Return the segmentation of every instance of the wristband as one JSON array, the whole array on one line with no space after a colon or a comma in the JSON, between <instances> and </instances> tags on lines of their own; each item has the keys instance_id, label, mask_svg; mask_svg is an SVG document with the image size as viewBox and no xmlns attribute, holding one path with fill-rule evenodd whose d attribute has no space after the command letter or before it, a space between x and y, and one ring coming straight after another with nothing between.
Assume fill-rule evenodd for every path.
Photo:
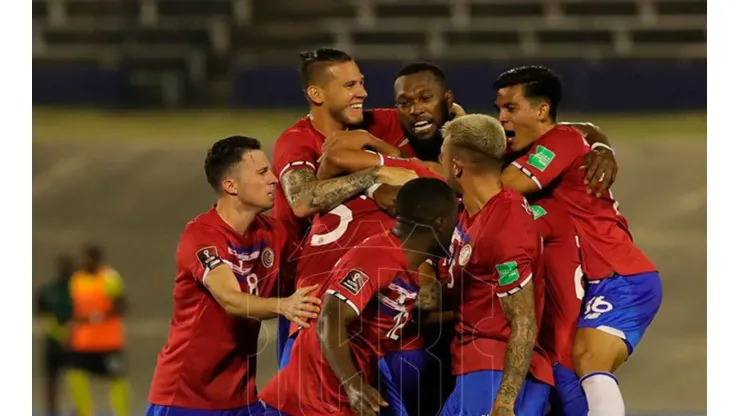
<instances>
[{"instance_id":1,"label":"wristband","mask_svg":"<svg viewBox=\"0 0 740 416\"><path fill-rule=\"evenodd\" d=\"M374 192L383 184L378 183L373 185L368 188L367 189L365 193L367 197L373 199L373 196Z\"/></svg>"},{"instance_id":2,"label":"wristband","mask_svg":"<svg viewBox=\"0 0 740 416\"><path fill-rule=\"evenodd\" d=\"M603 143L597 142L591 146L591 150L594 150L601 147L602 148L604 148L608 150L614 154L616 154L615 150L611 147Z\"/></svg>"}]
</instances>

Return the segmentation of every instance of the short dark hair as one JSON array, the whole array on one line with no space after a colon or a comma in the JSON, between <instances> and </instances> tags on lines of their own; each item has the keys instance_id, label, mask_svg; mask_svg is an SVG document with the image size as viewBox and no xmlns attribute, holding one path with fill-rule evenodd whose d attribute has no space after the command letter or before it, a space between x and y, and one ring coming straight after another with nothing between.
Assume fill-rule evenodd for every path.
<instances>
[{"instance_id":1,"label":"short dark hair","mask_svg":"<svg viewBox=\"0 0 740 416\"><path fill-rule=\"evenodd\" d=\"M524 96L529 99L539 99L546 100L550 106L550 110L549 114L552 121L556 121L557 117L557 111L562 95L562 83L560 77L554 72L548 68L543 66L524 66L511 69L499 75L494 83L494 87L496 90L517 85L523 85Z\"/></svg>"},{"instance_id":2,"label":"short dark hair","mask_svg":"<svg viewBox=\"0 0 740 416\"><path fill-rule=\"evenodd\" d=\"M446 91L447 87L447 79L443 70L439 67L433 64L424 62L415 62L417 63L412 63L405 66L396 74L394 81L401 77L429 71L437 80L441 84Z\"/></svg>"},{"instance_id":3,"label":"short dark hair","mask_svg":"<svg viewBox=\"0 0 740 416\"><path fill-rule=\"evenodd\" d=\"M337 63L349 62L353 61L352 57L344 51L333 48L320 48L312 51L305 51L300 54L300 71L302 83L304 89L317 82L318 75L329 65Z\"/></svg>"},{"instance_id":4,"label":"short dark hair","mask_svg":"<svg viewBox=\"0 0 740 416\"><path fill-rule=\"evenodd\" d=\"M234 165L241 161L244 153L249 151L262 149L259 140L251 137L239 136L230 136L214 143L207 153L204 166L206 177L208 182L214 190L220 191L220 183L228 170Z\"/></svg>"},{"instance_id":5,"label":"short dark hair","mask_svg":"<svg viewBox=\"0 0 740 416\"><path fill-rule=\"evenodd\" d=\"M396 210L398 217L404 220L420 224L430 224L435 218L444 217L450 214L451 210L455 210L458 204L456 195L450 186L445 182L436 178L425 177L413 179L402 186L397 196L396 203Z\"/></svg>"}]
</instances>

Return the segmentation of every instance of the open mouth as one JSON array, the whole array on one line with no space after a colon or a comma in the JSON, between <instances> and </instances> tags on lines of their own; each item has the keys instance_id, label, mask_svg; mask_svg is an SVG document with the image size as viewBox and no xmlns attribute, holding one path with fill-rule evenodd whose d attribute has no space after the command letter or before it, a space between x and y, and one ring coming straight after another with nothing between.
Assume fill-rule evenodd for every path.
<instances>
[{"instance_id":1,"label":"open mouth","mask_svg":"<svg viewBox=\"0 0 740 416\"><path fill-rule=\"evenodd\" d=\"M363 103L358 103L354 104L351 104L349 107L354 110L363 110Z\"/></svg>"},{"instance_id":2,"label":"open mouth","mask_svg":"<svg viewBox=\"0 0 740 416\"><path fill-rule=\"evenodd\" d=\"M413 126L413 131L416 133L426 133L434 129L434 125L431 121L427 120L423 120L425 121L419 121L414 123Z\"/></svg>"},{"instance_id":3,"label":"open mouth","mask_svg":"<svg viewBox=\"0 0 740 416\"><path fill-rule=\"evenodd\" d=\"M507 142L509 143L513 142L515 136L515 132L512 130L505 130L505 133L507 138Z\"/></svg>"}]
</instances>

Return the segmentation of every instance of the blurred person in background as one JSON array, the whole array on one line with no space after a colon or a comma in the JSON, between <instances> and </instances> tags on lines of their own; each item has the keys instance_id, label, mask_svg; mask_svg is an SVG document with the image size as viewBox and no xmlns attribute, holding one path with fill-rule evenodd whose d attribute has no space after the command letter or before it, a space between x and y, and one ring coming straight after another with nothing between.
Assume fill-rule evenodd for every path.
<instances>
[{"instance_id":1,"label":"blurred person in background","mask_svg":"<svg viewBox=\"0 0 740 416\"><path fill-rule=\"evenodd\" d=\"M44 336L44 373L46 384L46 408L49 416L59 416L58 397L58 389L61 372L68 364L68 358L67 344L69 337L67 325L72 320L72 304L69 289L70 279L75 270L72 258L67 255L62 255L57 258L55 276L38 290L36 297L37 304L36 309L42 320Z\"/></svg>"},{"instance_id":2,"label":"blurred person in background","mask_svg":"<svg viewBox=\"0 0 740 416\"><path fill-rule=\"evenodd\" d=\"M91 244L83 247L81 267L72 277L69 285L73 309L73 319L71 327L70 360L71 369L68 373L68 381L78 416L93 416L94 412L88 374L105 377L110 383L109 390L110 405L115 416L129 416L129 387L125 375L124 342L124 325L122 317L126 309L126 301L122 279L116 270L104 263L104 251L100 246Z\"/></svg>"}]
</instances>

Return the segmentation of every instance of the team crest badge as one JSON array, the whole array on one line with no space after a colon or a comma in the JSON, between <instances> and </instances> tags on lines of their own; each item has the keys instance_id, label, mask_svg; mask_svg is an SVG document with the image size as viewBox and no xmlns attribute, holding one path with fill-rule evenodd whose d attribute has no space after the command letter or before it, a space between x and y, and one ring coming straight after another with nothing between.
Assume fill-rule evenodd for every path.
<instances>
[{"instance_id":1,"label":"team crest badge","mask_svg":"<svg viewBox=\"0 0 740 416\"><path fill-rule=\"evenodd\" d=\"M271 268L274 262L274 252L271 248L267 247L262 253L261 255L261 259L262 263L265 268Z\"/></svg>"},{"instance_id":2,"label":"team crest badge","mask_svg":"<svg viewBox=\"0 0 740 416\"><path fill-rule=\"evenodd\" d=\"M472 246L469 244L467 244L462 247L458 256L458 264L463 267L468 263L472 254Z\"/></svg>"}]
</instances>

